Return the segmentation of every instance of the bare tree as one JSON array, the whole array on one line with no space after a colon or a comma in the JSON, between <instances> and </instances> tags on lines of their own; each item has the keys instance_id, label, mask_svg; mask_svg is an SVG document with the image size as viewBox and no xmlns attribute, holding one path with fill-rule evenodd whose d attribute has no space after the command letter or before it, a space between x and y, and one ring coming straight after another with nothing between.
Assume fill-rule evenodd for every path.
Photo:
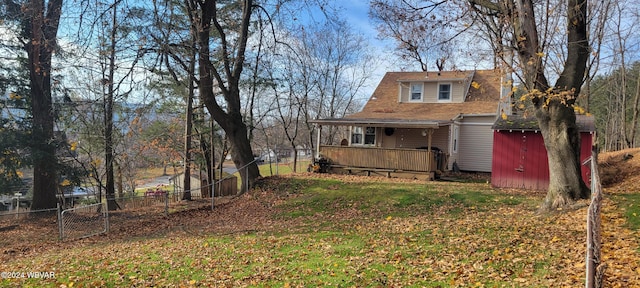
<instances>
[{"instance_id":1,"label":"bare tree","mask_svg":"<svg viewBox=\"0 0 640 288\"><path fill-rule=\"evenodd\" d=\"M620 149L633 147L638 116L638 103L637 90L635 100L630 104L631 89L636 88L631 86L633 79L627 79L633 76L628 73L631 67L628 67L629 58L627 53L630 52L632 56L634 52L629 49L638 44L634 26L637 22L639 16L637 11L629 11L624 3L616 2L612 4L614 11L610 20L611 32L613 42L614 60L618 67L620 73L614 73L619 77L613 87L618 87L617 93L614 94L618 101L615 102L619 105L616 109L618 111L612 117L619 117L616 128L621 130L617 134L622 138L614 142L621 144ZM628 123L628 113L631 113L634 120Z\"/></svg>"},{"instance_id":2,"label":"bare tree","mask_svg":"<svg viewBox=\"0 0 640 288\"><path fill-rule=\"evenodd\" d=\"M116 143L114 141L114 104L118 99L125 100L135 88L135 83L141 81L134 78L138 62L144 54L139 52L138 45L143 36L138 34L135 28L141 23L134 21L142 18L142 10L121 0L114 0L100 16L99 18L104 34L100 42L100 61L102 77L101 82L102 88L104 119L104 161L106 178L105 183L105 194L109 211L120 208L115 199L115 181L114 167L117 163Z\"/></svg>"},{"instance_id":3,"label":"bare tree","mask_svg":"<svg viewBox=\"0 0 640 288\"><path fill-rule=\"evenodd\" d=\"M427 0L376 0L370 2L370 16L376 23L380 37L394 40L397 44L396 51L400 58L412 64L417 64L423 72L435 67L439 70L443 70L447 67L451 67L457 41L456 36L461 32L460 28L455 26L467 15L459 11L468 11L465 9L461 9L455 1Z\"/></svg>"},{"instance_id":4,"label":"bare tree","mask_svg":"<svg viewBox=\"0 0 640 288\"><path fill-rule=\"evenodd\" d=\"M366 51L371 48L366 45L366 41L348 28L347 24L338 20L314 27L308 27L302 30L296 36L300 42L299 46L294 46L295 60L290 62L294 69L295 81L301 83L294 92L305 117L308 131L313 134L314 128L309 124L309 120L324 118L339 118L356 111L362 106L360 95L377 63L375 58ZM331 127L323 130L322 143L335 143L338 132L337 127Z\"/></svg>"}]
</instances>

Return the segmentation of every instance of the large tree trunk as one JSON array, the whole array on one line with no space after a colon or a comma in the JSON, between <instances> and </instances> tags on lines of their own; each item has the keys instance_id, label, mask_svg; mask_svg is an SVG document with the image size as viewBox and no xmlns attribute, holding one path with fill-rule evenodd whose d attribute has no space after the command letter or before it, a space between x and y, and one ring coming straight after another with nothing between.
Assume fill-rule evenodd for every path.
<instances>
[{"instance_id":1,"label":"large tree trunk","mask_svg":"<svg viewBox=\"0 0 640 288\"><path fill-rule=\"evenodd\" d=\"M549 186L547 195L541 207L542 211L549 211L566 206L571 205L577 199L586 199L589 195L589 188L586 186L581 177L580 147L581 142L578 128L576 124L576 117L571 106L569 107L557 101L550 102L547 110L539 109L536 115L545 143L548 158L549 172Z\"/></svg>"},{"instance_id":2,"label":"large tree trunk","mask_svg":"<svg viewBox=\"0 0 640 288\"><path fill-rule=\"evenodd\" d=\"M31 25L27 28L30 38L25 46L28 55L30 75L31 102L33 117L32 150L34 174L32 210L56 208L57 172L57 160L55 155L54 136L54 113L52 105L51 84L51 65L52 53L56 46L57 33L61 12L62 0L49 1L45 15L44 1L32 0L27 3L25 14Z\"/></svg>"},{"instance_id":3,"label":"large tree trunk","mask_svg":"<svg viewBox=\"0 0 640 288\"><path fill-rule=\"evenodd\" d=\"M580 136L573 107L584 82L587 61L589 56L589 46L587 34L587 0L567 0L567 8L567 54L562 73L556 82L554 94L546 96L534 102L536 109L536 114L547 149L550 174L550 183L545 201L541 207L543 211L548 211L568 205L578 199L587 199L590 195L590 191L582 179L580 163ZM540 86L541 90L548 87ZM573 201L566 202L566 198Z\"/></svg>"},{"instance_id":4,"label":"large tree trunk","mask_svg":"<svg viewBox=\"0 0 640 288\"><path fill-rule=\"evenodd\" d=\"M541 211L550 211L570 205L576 200L589 197L589 190L581 179L580 146L580 138L573 106L582 86L589 52L589 47L586 32L586 13L587 1L577 0L567 0L567 20L568 24L567 31L567 55L562 73L551 91L545 75L536 25L533 4L531 0L515 1L512 12L515 32L514 41L518 43L517 50L521 63L526 63L525 73L526 85L531 90L532 100L536 110L536 115L544 140L547 152L550 175L550 180L546 198L541 207Z\"/></svg>"},{"instance_id":5,"label":"large tree trunk","mask_svg":"<svg viewBox=\"0 0 640 288\"><path fill-rule=\"evenodd\" d=\"M236 121L229 121L225 126L230 127L224 131L226 132L231 144L231 153L232 159L241 177L242 183L240 193L244 193L255 184L255 180L260 176L259 170L256 163L255 163L251 146L247 136L247 129L245 124L240 119L236 119Z\"/></svg>"}]
</instances>

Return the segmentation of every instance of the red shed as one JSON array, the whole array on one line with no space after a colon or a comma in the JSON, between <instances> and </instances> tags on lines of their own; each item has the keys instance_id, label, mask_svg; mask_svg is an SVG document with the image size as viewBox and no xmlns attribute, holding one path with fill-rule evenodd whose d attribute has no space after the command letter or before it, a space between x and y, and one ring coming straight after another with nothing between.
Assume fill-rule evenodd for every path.
<instances>
[{"instance_id":1,"label":"red shed","mask_svg":"<svg viewBox=\"0 0 640 288\"><path fill-rule=\"evenodd\" d=\"M517 116L510 116L506 119L499 118L493 126L494 134L491 183L493 187L514 188L522 188L536 190L547 190L549 182L549 173L547 153L542 136L535 118L528 119ZM580 130L581 140L581 152L580 159L582 163L590 157L593 138L595 132L594 118L591 116L577 115L577 123ZM582 177L586 184L590 186L590 169L589 165L582 165Z\"/></svg>"}]
</instances>

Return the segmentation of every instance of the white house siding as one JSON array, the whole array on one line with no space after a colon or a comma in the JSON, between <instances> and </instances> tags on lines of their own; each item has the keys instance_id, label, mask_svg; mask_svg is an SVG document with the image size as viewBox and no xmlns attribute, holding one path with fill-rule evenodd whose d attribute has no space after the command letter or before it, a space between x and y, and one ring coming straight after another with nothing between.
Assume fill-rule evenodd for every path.
<instances>
[{"instance_id":1,"label":"white house siding","mask_svg":"<svg viewBox=\"0 0 640 288\"><path fill-rule=\"evenodd\" d=\"M495 116L464 116L463 120L458 121L459 125L459 130L457 142L458 147L456 154L452 154L450 165L455 161L460 169L464 171L491 172L493 145L493 133L491 126L495 120Z\"/></svg>"}]
</instances>

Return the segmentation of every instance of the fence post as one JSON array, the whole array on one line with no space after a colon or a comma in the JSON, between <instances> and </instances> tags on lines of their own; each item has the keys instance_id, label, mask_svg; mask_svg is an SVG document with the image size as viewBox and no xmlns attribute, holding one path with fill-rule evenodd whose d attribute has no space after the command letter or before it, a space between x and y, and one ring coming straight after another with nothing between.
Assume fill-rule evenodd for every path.
<instances>
[{"instance_id":1,"label":"fence post","mask_svg":"<svg viewBox=\"0 0 640 288\"><path fill-rule=\"evenodd\" d=\"M165 211L164 212L166 218L168 215L168 208L169 210L168 205L169 201L168 200L169 194L168 190L165 194L164 192L165 207Z\"/></svg>"},{"instance_id":2,"label":"fence post","mask_svg":"<svg viewBox=\"0 0 640 288\"><path fill-rule=\"evenodd\" d=\"M59 201L57 204L57 211L56 209L57 215L58 224L59 234L59 240L62 241L63 239L63 228L62 217L61 212L62 214L60 202L59 204Z\"/></svg>"},{"instance_id":3,"label":"fence post","mask_svg":"<svg viewBox=\"0 0 640 288\"><path fill-rule=\"evenodd\" d=\"M214 210L214 206L215 190L215 184L216 182L215 177L215 173L214 171L214 176L211 182L211 208L212 212ZM219 178L222 178L222 174L221 177Z\"/></svg>"},{"instance_id":4,"label":"fence post","mask_svg":"<svg viewBox=\"0 0 640 288\"><path fill-rule=\"evenodd\" d=\"M102 207L105 218L106 223L106 233L109 233L110 227L109 216L109 212L105 203L102 203Z\"/></svg>"},{"instance_id":5,"label":"fence post","mask_svg":"<svg viewBox=\"0 0 640 288\"><path fill-rule=\"evenodd\" d=\"M601 263L601 211L602 191L597 162L597 147L592 145L591 168L591 202L587 211L587 239L586 268L585 266L586 273L585 288L591 288L602 287L602 278L606 267L606 263Z\"/></svg>"}]
</instances>

